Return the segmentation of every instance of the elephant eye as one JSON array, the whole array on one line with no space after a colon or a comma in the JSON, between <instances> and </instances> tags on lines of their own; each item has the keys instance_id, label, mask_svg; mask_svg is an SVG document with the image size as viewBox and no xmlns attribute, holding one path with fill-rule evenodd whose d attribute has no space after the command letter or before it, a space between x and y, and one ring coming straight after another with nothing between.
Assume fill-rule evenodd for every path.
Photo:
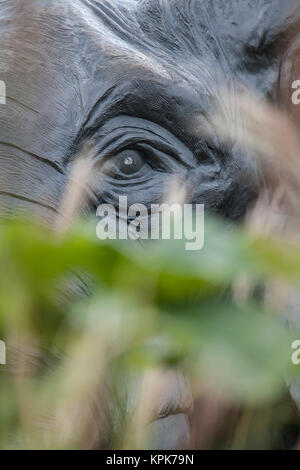
<instances>
[{"instance_id":1,"label":"elephant eye","mask_svg":"<svg viewBox=\"0 0 300 470\"><path fill-rule=\"evenodd\" d=\"M116 157L114 162L114 166L119 169L120 172L125 175L133 175L139 172L143 167L145 163L143 156L140 151L132 150L125 150L120 153Z\"/></svg>"}]
</instances>

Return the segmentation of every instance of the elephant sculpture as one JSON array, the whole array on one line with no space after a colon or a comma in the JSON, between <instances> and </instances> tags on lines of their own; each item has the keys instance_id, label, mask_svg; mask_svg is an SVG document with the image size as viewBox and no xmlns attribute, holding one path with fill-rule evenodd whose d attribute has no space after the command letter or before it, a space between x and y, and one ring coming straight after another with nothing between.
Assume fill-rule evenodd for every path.
<instances>
[{"instance_id":1,"label":"elephant sculpture","mask_svg":"<svg viewBox=\"0 0 300 470\"><path fill-rule=\"evenodd\" d=\"M190 202L205 204L206 208L233 221L241 221L260 188L258 172L252 158L238 145L224 145L211 126L209 137L203 137L203 130L212 125L208 117L213 106L220 107L224 120L230 120L235 112L234 107L228 108L223 100L224 92L234 93L243 88L273 103L286 105L291 84L297 77L299 38L300 0L292 0L144 0L0 0L0 79L6 86L6 104L0 104L0 208L4 218L33 211L49 224L65 215L60 211L61 201L74 162L84 143L92 141L95 149L93 159L93 184L85 189L89 196L86 211L93 214L100 203L117 204L118 196L128 196L128 204L161 202L167 178L174 173L184 182ZM161 448L185 447L188 441L188 427L185 415L190 405L189 398L182 404L178 397L186 396L182 391L180 378L165 398L168 411L162 419L157 421L157 433L170 436L161 440Z\"/></svg>"}]
</instances>

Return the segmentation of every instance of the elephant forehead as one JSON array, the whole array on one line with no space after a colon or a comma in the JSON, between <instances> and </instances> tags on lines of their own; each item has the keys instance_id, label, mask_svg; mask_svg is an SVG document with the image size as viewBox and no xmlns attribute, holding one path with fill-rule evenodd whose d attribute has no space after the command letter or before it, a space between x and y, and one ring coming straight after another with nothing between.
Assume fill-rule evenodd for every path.
<instances>
[{"instance_id":1,"label":"elephant forehead","mask_svg":"<svg viewBox=\"0 0 300 470\"><path fill-rule=\"evenodd\" d=\"M101 78L112 77L111 70L115 66L116 73L120 73L120 69L134 74L138 70L149 70L164 79L175 79L202 85L207 88L207 79L217 81L224 67L221 58L216 55L212 44L210 54L204 54L200 46L205 44L205 34L200 33L201 29L206 32L206 26L199 23L198 33L194 35L195 50L186 47L186 37L180 33L172 48L170 42L175 41L171 31L173 22L172 17L165 21L164 34L159 42L156 33L156 15L147 24L151 31L145 29L146 13L141 15L143 3L130 0L104 0L100 2L93 0L67 0L63 2L56 0L45 1L41 0L27 0L25 4L20 0L4 0L5 9L1 11L2 16L0 26L2 33L1 41L7 49L9 55L14 54L21 59L26 72L43 72L54 75L58 72L62 80L98 78L97 74L101 73ZM181 24L186 24L183 17ZM197 15L193 20L197 23ZM228 76L228 72L222 78Z\"/></svg>"},{"instance_id":2,"label":"elephant forehead","mask_svg":"<svg viewBox=\"0 0 300 470\"><path fill-rule=\"evenodd\" d=\"M12 129L18 128L20 132L14 134L13 139L19 146L46 157L61 160L72 150L72 146L86 125L93 127L113 114L124 113L155 120L183 136L193 133L189 120L195 114L204 115L209 108L210 102L209 97L219 98L222 88L239 74L235 60L228 61L228 56L233 53L229 39L234 37L229 31L226 39L222 37L222 28L217 28L220 17L221 4L217 0L198 2L192 0L188 2L147 0L137 2L132 0L71 0L59 1L27 0L4 0L1 12L1 36L0 67L1 75L7 83L9 110L3 118L3 139L9 142ZM239 1L229 2L240 31L245 21L245 5ZM277 2L257 2L260 14L258 23L263 35L266 25L264 10ZM224 7L226 21L231 18L229 9Z\"/></svg>"},{"instance_id":3,"label":"elephant forehead","mask_svg":"<svg viewBox=\"0 0 300 470\"><path fill-rule=\"evenodd\" d=\"M208 91L201 84L201 75L196 79L186 72L181 73L152 47L148 39L144 37L136 17L130 14L136 7L136 2L126 2L120 6L120 2L95 2L75 0L61 2L55 1L30 0L25 4L20 1L4 1L5 9L1 10L1 37L0 64L1 77L7 82L8 103L2 118L1 137L3 141L13 144L32 153L61 162L72 149L73 143L86 125L97 125L118 113L126 113L156 120L169 127L186 135L185 122L192 113L201 114L208 106L207 97Z\"/></svg>"}]
</instances>

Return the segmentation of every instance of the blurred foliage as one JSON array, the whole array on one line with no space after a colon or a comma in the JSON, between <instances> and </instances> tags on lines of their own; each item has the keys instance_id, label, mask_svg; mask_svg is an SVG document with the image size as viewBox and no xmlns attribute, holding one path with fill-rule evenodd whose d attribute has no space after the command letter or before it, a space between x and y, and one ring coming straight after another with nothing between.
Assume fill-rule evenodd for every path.
<instances>
[{"instance_id":1,"label":"blurred foliage","mask_svg":"<svg viewBox=\"0 0 300 470\"><path fill-rule=\"evenodd\" d=\"M132 241L98 241L93 224L81 223L65 234L58 234L33 223L5 222L0 227L0 338L7 342L8 365L0 367L0 448L74 448L89 447L91 424L83 411L90 395L101 390L101 407L96 420L103 419L103 432L97 447L114 446L125 448L130 425L122 403L123 382L129 376L158 368L163 369L178 366L188 375L197 393L218 394L227 406L240 407L245 413L235 427L235 434L214 442L210 446L245 448L251 446L273 447L278 441L278 435L291 418L291 408L287 400L286 381L296 380L300 368L291 365L291 338L282 318L266 307L262 288L273 280L288 284L298 284L300 277L300 246L277 240L250 236L244 229L213 218L206 218L204 250L185 252L183 240L149 242L144 248ZM253 286L254 295L246 296L242 301L232 294L232 285L243 278ZM259 416L254 433L246 417L250 415ZM74 300L74 291L85 290L88 285L89 296L78 295ZM15 364L11 368L9 352L11 343ZM276 416L269 420L272 408ZM270 438L270 431L277 437Z\"/></svg>"}]
</instances>

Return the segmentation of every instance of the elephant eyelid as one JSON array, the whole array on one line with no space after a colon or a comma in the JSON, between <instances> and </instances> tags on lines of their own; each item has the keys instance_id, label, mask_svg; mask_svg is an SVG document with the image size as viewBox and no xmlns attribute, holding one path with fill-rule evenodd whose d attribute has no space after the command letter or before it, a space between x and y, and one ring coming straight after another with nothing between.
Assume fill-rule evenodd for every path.
<instances>
[{"instance_id":1,"label":"elephant eyelid","mask_svg":"<svg viewBox=\"0 0 300 470\"><path fill-rule=\"evenodd\" d=\"M171 173L177 170L178 172L178 167L188 170L196 167L185 160L183 155L181 155L169 146L162 145L163 148L158 148L158 145L152 145L147 142L139 142L132 146L127 146L123 148L118 148L117 152L105 155L99 158L94 167L101 171L105 171L105 165L111 161L112 167L116 158L126 150L139 151L145 162L151 170L160 172ZM115 176L117 178L117 172Z\"/></svg>"},{"instance_id":2,"label":"elephant eyelid","mask_svg":"<svg viewBox=\"0 0 300 470\"><path fill-rule=\"evenodd\" d=\"M193 168L197 165L197 160L192 150L177 137L164 127L151 121L144 119L126 115L120 115L109 120L94 134L93 139L99 142L97 146L99 150L95 159L105 161L104 159L110 158L125 149L130 148L134 149L141 148L147 149L152 152L160 152L172 158L184 167Z\"/></svg>"},{"instance_id":3,"label":"elephant eyelid","mask_svg":"<svg viewBox=\"0 0 300 470\"><path fill-rule=\"evenodd\" d=\"M176 152L171 150L167 151L161 150L154 147L146 143L141 144L136 147L140 147L145 153L149 160L149 164L151 165L151 161L153 157L156 161L162 162L161 163L163 167L166 162L167 158L168 160L172 159L174 162L179 164L185 168L186 169L190 169L194 167L191 165L182 158L181 155ZM160 156L158 154L165 154Z\"/></svg>"}]
</instances>

